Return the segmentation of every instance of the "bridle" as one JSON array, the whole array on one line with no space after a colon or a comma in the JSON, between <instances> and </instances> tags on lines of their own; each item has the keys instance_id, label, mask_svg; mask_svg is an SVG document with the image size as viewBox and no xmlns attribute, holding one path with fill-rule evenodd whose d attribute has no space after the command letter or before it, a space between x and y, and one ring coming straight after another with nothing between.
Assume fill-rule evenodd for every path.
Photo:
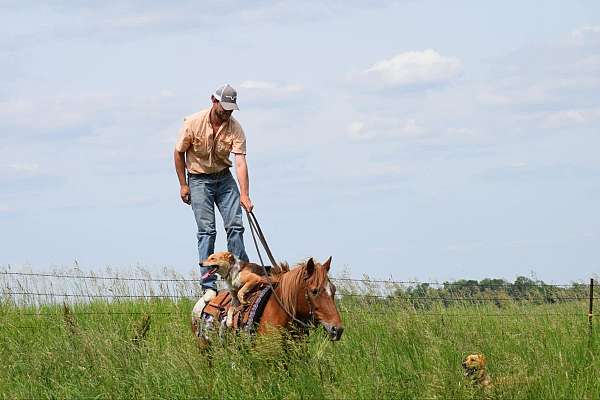
<instances>
[{"instance_id":1,"label":"bridle","mask_svg":"<svg viewBox=\"0 0 600 400\"><path fill-rule=\"evenodd\" d=\"M305 287L305 291L304 296L309 308L308 316L307 321L310 325L314 326L318 321L314 312L314 306L312 302L308 293L309 290L308 287Z\"/></svg>"}]
</instances>

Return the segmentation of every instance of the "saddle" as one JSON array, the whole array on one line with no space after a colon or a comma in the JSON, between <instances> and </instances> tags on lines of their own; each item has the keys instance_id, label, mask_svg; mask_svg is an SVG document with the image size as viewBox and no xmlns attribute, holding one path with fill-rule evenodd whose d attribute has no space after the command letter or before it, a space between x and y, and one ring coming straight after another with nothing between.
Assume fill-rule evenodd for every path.
<instances>
[{"instance_id":1,"label":"saddle","mask_svg":"<svg viewBox=\"0 0 600 400\"><path fill-rule=\"evenodd\" d=\"M271 287L268 285L259 285L255 290L247 294L247 304L238 306L234 312L232 329L235 331L244 330L251 333L255 331L271 293ZM221 290L205 307L202 313L202 319L205 321L210 320L219 322L220 324L224 324L229 308L232 307L230 293L226 290Z\"/></svg>"}]
</instances>

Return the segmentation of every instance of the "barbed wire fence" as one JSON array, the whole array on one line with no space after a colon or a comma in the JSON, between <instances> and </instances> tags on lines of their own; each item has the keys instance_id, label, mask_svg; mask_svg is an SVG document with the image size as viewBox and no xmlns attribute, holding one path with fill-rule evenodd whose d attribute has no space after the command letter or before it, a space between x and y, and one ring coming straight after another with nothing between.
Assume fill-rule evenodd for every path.
<instances>
[{"instance_id":1,"label":"barbed wire fence","mask_svg":"<svg viewBox=\"0 0 600 400\"><path fill-rule=\"evenodd\" d=\"M507 303L528 304L552 304L570 302L586 303L580 313L550 312L540 312L539 316L569 318L586 316L589 320L591 333L594 300L600 299L597 284L595 288L593 283L574 282L567 284L548 284L533 280L511 283L498 280L442 282L407 280L379 280L366 278L360 279L345 277L330 278L337 288L336 296L341 312L347 311L349 306L359 303L369 305L368 314L388 314L391 307L403 307L414 312L414 316L433 316L477 318L482 314L458 309L442 313L433 309L434 304L449 307L455 305L480 305L493 304L500 308ZM116 303L131 303L135 301L168 301L177 304L182 301L195 301L203 294L198 275L193 274L190 279L172 272L170 277L154 278L146 271L140 271L143 276L105 276L87 273L77 269L68 273L48 273L0 271L0 304L10 304L18 311L18 315L53 318L62 316L60 308L48 306L65 305L78 306L100 302L107 306ZM162 311L125 311L108 308L102 311L74 310L73 315L93 316L99 318L143 315L170 316L189 316L189 311L186 307ZM536 315L529 312L492 312L486 311L485 316L501 318ZM22 326L23 329L35 329L35 327Z\"/></svg>"}]
</instances>

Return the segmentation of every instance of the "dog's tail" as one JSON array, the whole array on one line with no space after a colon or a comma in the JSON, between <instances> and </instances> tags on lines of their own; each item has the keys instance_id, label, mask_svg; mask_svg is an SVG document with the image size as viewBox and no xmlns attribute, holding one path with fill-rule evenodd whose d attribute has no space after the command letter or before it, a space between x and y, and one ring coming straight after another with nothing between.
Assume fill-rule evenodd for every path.
<instances>
[{"instance_id":1,"label":"dog's tail","mask_svg":"<svg viewBox=\"0 0 600 400\"><path fill-rule=\"evenodd\" d=\"M290 271L289 264L286 262L281 262L271 268L270 275L275 279L279 279L282 275Z\"/></svg>"}]
</instances>

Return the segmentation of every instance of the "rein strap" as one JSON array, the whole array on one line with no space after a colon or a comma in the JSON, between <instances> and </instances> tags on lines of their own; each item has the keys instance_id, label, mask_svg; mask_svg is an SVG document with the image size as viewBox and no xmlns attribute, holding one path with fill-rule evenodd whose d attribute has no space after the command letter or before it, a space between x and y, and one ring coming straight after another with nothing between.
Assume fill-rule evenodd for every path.
<instances>
[{"instance_id":1,"label":"rein strap","mask_svg":"<svg viewBox=\"0 0 600 400\"><path fill-rule=\"evenodd\" d=\"M277 294L264 265L256 238L257 235L268 256L273 268L277 270L278 266L271 252L257 219L252 211L245 210L251 230L252 235L263 271L268 281L268 285L271 289L272 293L279 305L292 320L300 325L304 328L309 328L309 325L295 317L285 306ZM312 306L307 298L308 303L312 313ZM304 297L308 297L307 292Z\"/></svg>"}]
</instances>

